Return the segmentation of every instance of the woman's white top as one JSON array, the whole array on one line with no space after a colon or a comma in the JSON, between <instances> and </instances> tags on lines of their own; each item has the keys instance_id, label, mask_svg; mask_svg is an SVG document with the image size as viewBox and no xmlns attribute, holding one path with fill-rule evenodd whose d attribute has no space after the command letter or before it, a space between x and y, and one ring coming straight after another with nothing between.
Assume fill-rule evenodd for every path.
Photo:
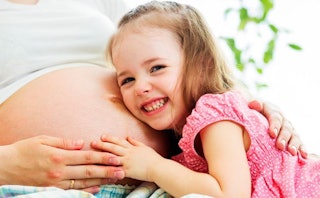
<instances>
[{"instance_id":1,"label":"woman's white top","mask_svg":"<svg viewBox=\"0 0 320 198\"><path fill-rule=\"evenodd\" d=\"M0 58L0 104L5 100L13 93L28 82L39 76L56 69L74 66L86 66L90 65L99 66L106 66L105 52L108 41L115 29L115 25L123 14L128 9L122 0L39 0L36 5L25 5L13 3L6 0L0 0L0 45L1 49Z\"/></svg>"}]
</instances>

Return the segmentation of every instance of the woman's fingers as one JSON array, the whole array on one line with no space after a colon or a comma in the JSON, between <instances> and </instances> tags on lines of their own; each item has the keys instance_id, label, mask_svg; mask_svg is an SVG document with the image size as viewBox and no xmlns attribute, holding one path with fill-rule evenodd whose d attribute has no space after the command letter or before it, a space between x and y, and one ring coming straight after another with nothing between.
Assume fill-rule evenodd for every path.
<instances>
[{"instance_id":1,"label":"woman's fingers","mask_svg":"<svg viewBox=\"0 0 320 198\"><path fill-rule=\"evenodd\" d=\"M64 170L64 175L65 175L63 179L67 180L70 179L80 179L78 180L85 179L93 179L102 178L109 179L113 181L115 180L119 180L124 178L124 172L122 168L121 167L113 166L93 165L78 165L76 166L66 166Z\"/></svg>"},{"instance_id":2,"label":"woman's fingers","mask_svg":"<svg viewBox=\"0 0 320 198\"><path fill-rule=\"evenodd\" d=\"M297 155L297 154L299 151L302 157L307 158L308 154L302 142L300 137L293 126L288 120L284 119L283 120L282 127L279 133L279 135L277 141L277 147L281 150L287 150L293 155Z\"/></svg>"},{"instance_id":3,"label":"woman's fingers","mask_svg":"<svg viewBox=\"0 0 320 198\"><path fill-rule=\"evenodd\" d=\"M66 150L64 149L77 149L79 147L70 141L52 137L44 136L38 136L20 141L2 148L6 151L7 155L3 155L12 158L12 160L6 160L5 167L11 167L6 172L4 183L9 184L29 185L38 186L56 186L67 189L66 181L76 180L74 184L80 188L88 188L89 191L95 188L89 188L98 185L108 182L112 183L116 181L124 178L124 172L119 165L120 164L119 160L109 153L100 151Z\"/></svg>"},{"instance_id":4,"label":"woman's fingers","mask_svg":"<svg viewBox=\"0 0 320 198\"><path fill-rule=\"evenodd\" d=\"M66 149L76 149L82 147L82 141L76 141L68 140L60 138L56 138L45 136L42 139L43 143L50 147L52 151L51 161L55 164L61 164L65 166L60 169L53 169L58 171L57 172L53 171L48 174L52 176L63 174L62 179L67 180L75 179L82 182L81 188L89 187L93 185L100 185L102 181L106 182L108 180L111 182L113 182L124 178L124 171L119 167L120 161L113 154L105 152L89 150L63 150ZM106 180L101 180L100 178L108 179Z\"/></svg>"},{"instance_id":5,"label":"woman's fingers","mask_svg":"<svg viewBox=\"0 0 320 198\"><path fill-rule=\"evenodd\" d=\"M302 156L306 158L308 154L305 149L299 136L295 130L293 126L285 117L280 111L279 108L272 104L264 102L264 103L254 100L249 103L249 107L256 110L260 112L267 118L270 125L269 128L269 133L272 138L277 138L276 143L276 147L281 150L288 150L292 155L296 155L298 150Z\"/></svg>"},{"instance_id":6,"label":"woman's fingers","mask_svg":"<svg viewBox=\"0 0 320 198\"><path fill-rule=\"evenodd\" d=\"M283 117L283 116L279 110L273 105L266 103L261 103L263 102L256 100L252 100L254 101L249 102L248 106L252 109L253 109L259 112L264 115L267 119L270 125L269 128L269 133L271 137L275 138L277 137L282 125Z\"/></svg>"},{"instance_id":7,"label":"woman's fingers","mask_svg":"<svg viewBox=\"0 0 320 198\"><path fill-rule=\"evenodd\" d=\"M84 141L82 140L72 140L64 138L58 138L49 136L41 135L43 136L38 136L38 137L42 144L53 147L58 148L69 150L77 150L82 149L82 148L84 145Z\"/></svg>"},{"instance_id":8,"label":"woman's fingers","mask_svg":"<svg viewBox=\"0 0 320 198\"><path fill-rule=\"evenodd\" d=\"M99 192L100 188L98 187L101 185L108 184L112 184L117 180L107 179L71 179L67 180L61 181L57 187L64 189L80 189L90 193L95 193Z\"/></svg>"},{"instance_id":9,"label":"woman's fingers","mask_svg":"<svg viewBox=\"0 0 320 198\"><path fill-rule=\"evenodd\" d=\"M304 144L300 145L299 149L298 149L300 153L303 158L307 158L308 156L307 150L306 149L304 145L302 145Z\"/></svg>"},{"instance_id":10,"label":"woman's fingers","mask_svg":"<svg viewBox=\"0 0 320 198\"><path fill-rule=\"evenodd\" d=\"M114 154L102 151L84 150L86 151L80 150L71 151L67 150L60 150L60 152L56 153L56 158L58 158L54 160L59 160L59 158L63 158L64 162L67 165L76 165L89 164L87 165L94 164L98 164L105 165L116 166L120 165L118 161L117 162L116 157Z\"/></svg>"},{"instance_id":11,"label":"woman's fingers","mask_svg":"<svg viewBox=\"0 0 320 198\"><path fill-rule=\"evenodd\" d=\"M75 140L77 141L62 138L58 138L47 136L40 136L38 137L43 145L49 146L48 148L52 150L52 155L51 160L56 163L63 163L67 165L93 164L112 165L119 165L119 162L116 161L114 155L110 153L98 151L88 150L80 150L84 144L82 140Z\"/></svg>"},{"instance_id":12,"label":"woman's fingers","mask_svg":"<svg viewBox=\"0 0 320 198\"><path fill-rule=\"evenodd\" d=\"M255 110L259 112L262 112L263 110L263 103L261 101L255 100L251 100L253 101L250 101L248 105L249 107L250 108Z\"/></svg>"}]
</instances>

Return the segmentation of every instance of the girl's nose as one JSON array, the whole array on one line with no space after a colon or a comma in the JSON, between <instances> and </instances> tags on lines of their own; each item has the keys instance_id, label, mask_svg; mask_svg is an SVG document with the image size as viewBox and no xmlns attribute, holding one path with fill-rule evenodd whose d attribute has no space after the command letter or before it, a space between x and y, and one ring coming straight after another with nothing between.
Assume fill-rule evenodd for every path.
<instances>
[{"instance_id":1,"label":"girl's nose","mask_svg":"<svg viewBox=\"0 0 320 198\"><path fill-rule=\"evenodd\" d=\"M137 95L143 95L150 92L152 88L151 84L149 82L145 81L136 81L135 90Z\"/></svg>"}]
</instances>

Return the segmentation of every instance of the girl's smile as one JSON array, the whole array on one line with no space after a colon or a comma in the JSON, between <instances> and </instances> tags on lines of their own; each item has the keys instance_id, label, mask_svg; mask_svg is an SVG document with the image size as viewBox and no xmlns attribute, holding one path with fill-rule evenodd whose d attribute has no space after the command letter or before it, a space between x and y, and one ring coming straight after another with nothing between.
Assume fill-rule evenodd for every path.
<instances>
[{"instance_id":1,"label":"girl's smile","mask_svg":"<svg viewBox=\"0 0 320 198\"><path fill-rule=\"evenodd\" d=\"M155 111L160 109L163 108L166 103L167 101L168 103L168 98L166 97L167 98L162 98L151 101L153 102L148 102L142 106L142 110L147 111L145 112L150 113L155 112Z\"/></svg>"},{"instance_id":2,"label":"girl's smile","mask_svg":"<svg viewBox=\"0 0 320 198\"><path fill-rule=\"evenodd\" d=\"M175 34L166 29L150 27L145 27L141 29L129 25L119 32L115 38L112 47L112 59L117 71L117 79L124 102L128 109L138 118L149 125L153 128L158 130L171 129L184 122L186 114L185 103L182 96L182 92L180 86L184 61L184 57L179 40Z\"/></svg>"}]
</instances>

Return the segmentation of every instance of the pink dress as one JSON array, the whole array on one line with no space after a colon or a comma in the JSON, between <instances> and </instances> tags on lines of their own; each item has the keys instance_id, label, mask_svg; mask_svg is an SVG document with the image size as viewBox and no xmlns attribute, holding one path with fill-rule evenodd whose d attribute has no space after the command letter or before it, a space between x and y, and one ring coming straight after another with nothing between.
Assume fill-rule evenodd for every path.
<instances>
[{"instance_id":1,"label":"pink dress","mask_svg":"<svg viewBox=\"0 0 320 198\"><path fill-rule=\"evenodd\" d=\"M275 140L270 137L268 133L268 122L263 116L254 110L249 109L246 101L238 92L229 92L222 94L207 94L201 97L191 115L187 118L187 122L183 129L182 137L178 144L183 152L173 157L173 159L195 171L202 172L208 172L208 167L205 159L198 155L194 148L194 144L195 138L201 129L212 123L222 120L229 120L237 123L243 126L248 132L251 139L251 145L247 153L247 157L250 167L252 186L252 197L264 198L268 197L307 198L320 198L320 160L308 159L304 159L299 155L294 157L286 151L280 151L275 146Z\"/></svg>"}]
</instances>

